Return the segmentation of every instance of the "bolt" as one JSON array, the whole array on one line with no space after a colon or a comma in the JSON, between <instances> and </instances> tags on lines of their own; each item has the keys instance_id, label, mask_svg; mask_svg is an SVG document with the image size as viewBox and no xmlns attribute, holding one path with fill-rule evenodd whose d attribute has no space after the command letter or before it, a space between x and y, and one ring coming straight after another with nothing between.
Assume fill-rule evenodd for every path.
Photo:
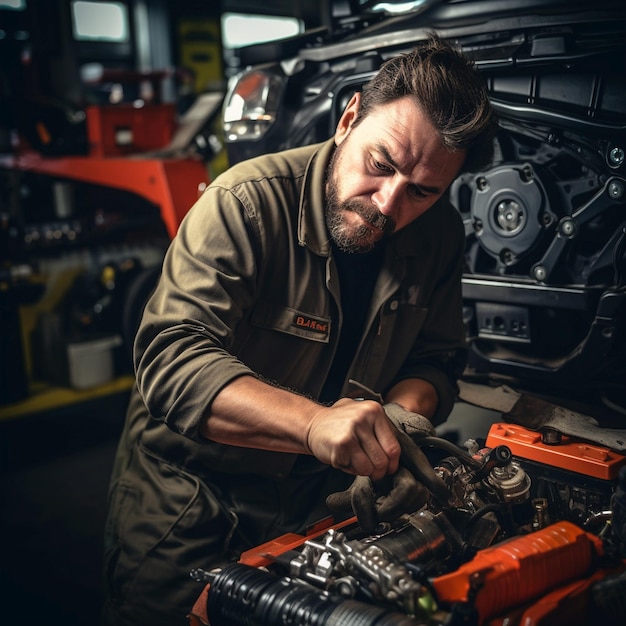
<instances>
[{"instance_id":1,"label":"bolt","mask_svg":"<svg viewBox=\"0 0 626 626\"><path fill-rule=\"evenodd\" d=\"M500 257L503 263L508 266L512 265L515 261L515 257L516 258L514 254L511 250L507 249L503 249L500 254Z\"/></svg>"},{"instance_id":2,"label":"bolt","mask_svg":"<svg viewBox=\"0 0 626 626\"><path fill-rule=\"evenodd\" d=\"M499 445L494 448L494 456L497 463L503 465L511 461L512 454L510 448L504 445Z\"/></svg>"},{"instance_id":3,"label":"bolt","mask_svg":"<svg viewBox=\"0 0 626 626\"><path fill-rule=\"evenodd\" d=\"M547 445L559 445L562 441L562 436L561 432L553 428L544 428L541 432L541 442Z\"/></svg>"},{"instance_id":4,"label":"bolt","mask_svg":"<svg viewBox=\"0 0 626 626\"><path fill-rule=\"evenodd\" d=\"M476 186L479 191L484 191L488 186L487 179L483 176L481 176L477 178L476 182Z\"/></svg>"},{"instance_id":5,"label":"bolt","mask_svg":"<svg viewBox=\"0 0 626 626\"><path fill-rule=\"evenodd\" d=\"M611 198L615 200L621 198L624 192L624 188L622 182L617 180L610 181L608 188L608 193Z\"/></svg>"},{"instance_id":6,"label":"bolt","mask_svg":"<svg viewBox=\"0 0 626 626\"><path fill-rule=\"evenodd\" d=\"M532 181L533 177L533 172L532 168L528 165L525 165L522 169L521 174L521 178L524 182L528 182Z\"/></svg>"},{"instance_id":7,"label":"bolt","mask_svg":"<svg viewBox=\"0 0 626 626\"><path fill-rule=\"evenodd\" d=\"M521 206L514 200L508 199L500 202L496 208L496 219L500 227L507 232L514 232L520 229L524 223L524 212Z\"/></svg>"},{"instance_id":8,"label":"bolt","mask_svg":"<svg viewBox=\"0 0 626 626\"><path fill-rule=\"evenodd\" d=\"M546 277L546 271L544 267L540 265L537 265L532 271L534 278L539 281L543 281Z\"/></svg>"},{"instance_id":9,"label":"bolt","mask_svg":"<svg viewBox=\"0 0 626 626\"><path fill-rule=\"evenodd\" d=\"M611 165L616 166L621 165L624 161L625 157L625 153L623 149L619 147L615 146L610 149L609 154L609 161Z\"/></svg>"},{"instance_id":10,"label":"bolt","mask_svg":"<svg viewBox=\"0 0 626 626\"><path fill-rule=\"evenodd\" d=\"M533 528L537 529L541 529L545 527L547 523L548 503L547 499L543 498L537 498L532 501L532 505L534 509L535 513L533 524Z\"/></svg>"},{"instance_id":11,"label":"bolt","mask_svg":"<svg viewBox=\"0 0 626 626\"><path fill-rule=\"evenodd\" d=\"M571 237L574 233L576 227L574 221L571 219L566 219L561 222L560 227L560 231L563 235L567 237Z\"/></svg>"}]
</instances>

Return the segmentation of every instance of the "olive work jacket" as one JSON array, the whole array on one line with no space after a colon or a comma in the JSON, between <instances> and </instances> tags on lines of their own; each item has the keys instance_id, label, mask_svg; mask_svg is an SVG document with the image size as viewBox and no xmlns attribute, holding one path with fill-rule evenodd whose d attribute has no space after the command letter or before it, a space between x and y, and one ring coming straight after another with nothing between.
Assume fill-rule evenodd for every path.
<instances>
[{"instance_id":1,"label":"olive work jacket","mask_svg":"<svg viewBox=\"0 0 626 626\"><path fill-rule=\"evenodd\" d=\"M325 221L324 186L334 141L324 143L263 156L235 165L214 180L183 220L165 256L160 281L147 303L136 339L134 360L139 397L132 398L126 429L126 440L141 437L141 444L153 454L200 474L222 473L245 474L278 478L288 475L298 455L235 447L208 441L199 434L199 427L219 391L239 376L250 374L316 399L320 394L334 357L341 327L351 321L343 318L338 280ZM390 238L367 316L361 343L347 376L382 394L400 380L413 376L431 381L439 395L439 406L433 421L438 424L447 417L455 400L457 379L465 365L466 352L461 293L464 234L460 216L447 200L441 199L429 211Z\"/></svg>"}]
</instances>

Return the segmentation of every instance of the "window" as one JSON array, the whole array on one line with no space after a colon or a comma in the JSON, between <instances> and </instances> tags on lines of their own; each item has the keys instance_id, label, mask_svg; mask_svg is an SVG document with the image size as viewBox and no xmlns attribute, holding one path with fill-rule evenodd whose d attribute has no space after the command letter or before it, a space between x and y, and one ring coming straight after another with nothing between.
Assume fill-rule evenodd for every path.
<instances>
[{"instance_id":1,"label":"window","mask_svg":"<svg viewBox=\"0 0 626 626\"><path fill-rule=\"evenodd\" d=\"M234 49L249 45L277 40L297 35L303 31L302 21L294 17L290 17L247 14L224 13L221 19L223 48Z\"/></svg>"},{"instance_id":2,"label":"window","mask_svg":"<svg viewBox=\"0 0 626 626\"><path fill-rule=\"evenodd\" d=\"M71 2L72 14L72 23L74 39L80 41L128 42L130 37L128 10L126 4L119 2L94 2L77 0Z\"/></svg>"},{"instance_id":3,"label":"window","mask_svg":"<svg viewBox=\"0 0 626 626\"><path fill-rule=\"evenodd\" d=\"M5 9L24 10L26 7L26 0L0 0L0 9Z\"/></svg>"}]
</instances>

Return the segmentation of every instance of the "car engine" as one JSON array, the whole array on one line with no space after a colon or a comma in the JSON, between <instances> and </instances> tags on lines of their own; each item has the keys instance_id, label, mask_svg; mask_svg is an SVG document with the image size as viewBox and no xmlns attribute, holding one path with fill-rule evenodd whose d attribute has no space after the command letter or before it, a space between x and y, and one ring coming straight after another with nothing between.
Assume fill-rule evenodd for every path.
<instances>
[{"instance_id":1,"label":"car engine","mask_svg":"<svg viewBox=\"0 0 626 626\"><path fill-rule=\"evenodd\" d=\"M626 229L623 210L625 189L623 133L607 109L586 117L581 89L602 83L605 96L618 87L610 75L588 74L580 67L558 75L546 76L536 71L510 78L502 89L496 76L490 79L492 100L499 113L501 131L496 142L496 160L486 171L459 176L451 188L451 200L462 213L466 227L466 267L463 278L463 294L472 343L472 365L479 371L545 382L566 391L590 379L613 399L624 392L624 340L620 327L626 311L624 284ZM531 110L516 103L510 92L531 80L540 90L526 99L535 101ZM568 101L566 110L540 95L550 81Z\"/></svg>"},{"instance_id":2,"label":"car engine","mask_svg":"<svg viewBox=\"0 0 626 626\"><path fill-rule=\"evenodd\" d=\"M592 5L584 0L433 0L425 2L360 2L350 15L343 15L348 3L336 3L338 16L328 34L311 33L279 47L253 46L242 52L242 73L233 79L224 106L224 137L230 163L268 152L326 140L332 135L346 103L388 58L408 51L431 31L457 44L483 74L500 124L492 167L459 176L449 191L452 204L459 210L467 227L463 295L470 350L469 376L521 381L526 388L605 406L624 415L626 392L626 126L626 16L622 2L599 0Z\"/></svg>"},{"instance_id":3,"label":"car engine","mask_svg":"<svg viewBox=\"0 0 626 626\"><path fill-rule=\"evenodd\" d=\"M426 437L419 445L428 452L435 472L446 488L444 495L432 496L421 509L407 513L390 523L380 523L373 533L364 533L355 517L332 523L305 536L289 534L244 553L238 562L209 572L195 571L192 576L208 583L193 609L192 624L236 625L455 625L622 624L626 614L626 455L580 439L533 431L512 423L494 422L483 445L469 439L462 448L440 437Z\"/></svg>"}]
</instances>

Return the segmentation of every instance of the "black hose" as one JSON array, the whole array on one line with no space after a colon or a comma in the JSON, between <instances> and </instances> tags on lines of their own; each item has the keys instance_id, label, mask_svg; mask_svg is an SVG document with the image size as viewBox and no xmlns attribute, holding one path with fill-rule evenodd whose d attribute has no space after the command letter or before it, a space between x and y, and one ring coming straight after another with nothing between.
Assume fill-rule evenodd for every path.
<instances>
[{"instance_id":1,"label":"black hose","mask_svg":"<svg viewBox=\"0 0 626 626\"><path fill-rule=\"evenodd\" d=\"M421 623L405 614L382 607L324 592L303 581L289 577L278 577L269 572L238 563L227 565L216 577L209 588L207 599L207 615L211 624L227 624L231 626L280 626L284 624L304 626L415 626Z\"/></svg>"},{"instance_id":2,"label":"black hose","mask_svg":"<svg viewBox=\"0 0 626 626\"><path fill-rule=\"evenodd\" d=\"M432 436L425 436L417 441L418 446L427 445L440 448L456 457L474 469L481 469L483 464L482 461L473 457L467 452L455 444L443 438Z\"/></svg>"}]
</instances>

